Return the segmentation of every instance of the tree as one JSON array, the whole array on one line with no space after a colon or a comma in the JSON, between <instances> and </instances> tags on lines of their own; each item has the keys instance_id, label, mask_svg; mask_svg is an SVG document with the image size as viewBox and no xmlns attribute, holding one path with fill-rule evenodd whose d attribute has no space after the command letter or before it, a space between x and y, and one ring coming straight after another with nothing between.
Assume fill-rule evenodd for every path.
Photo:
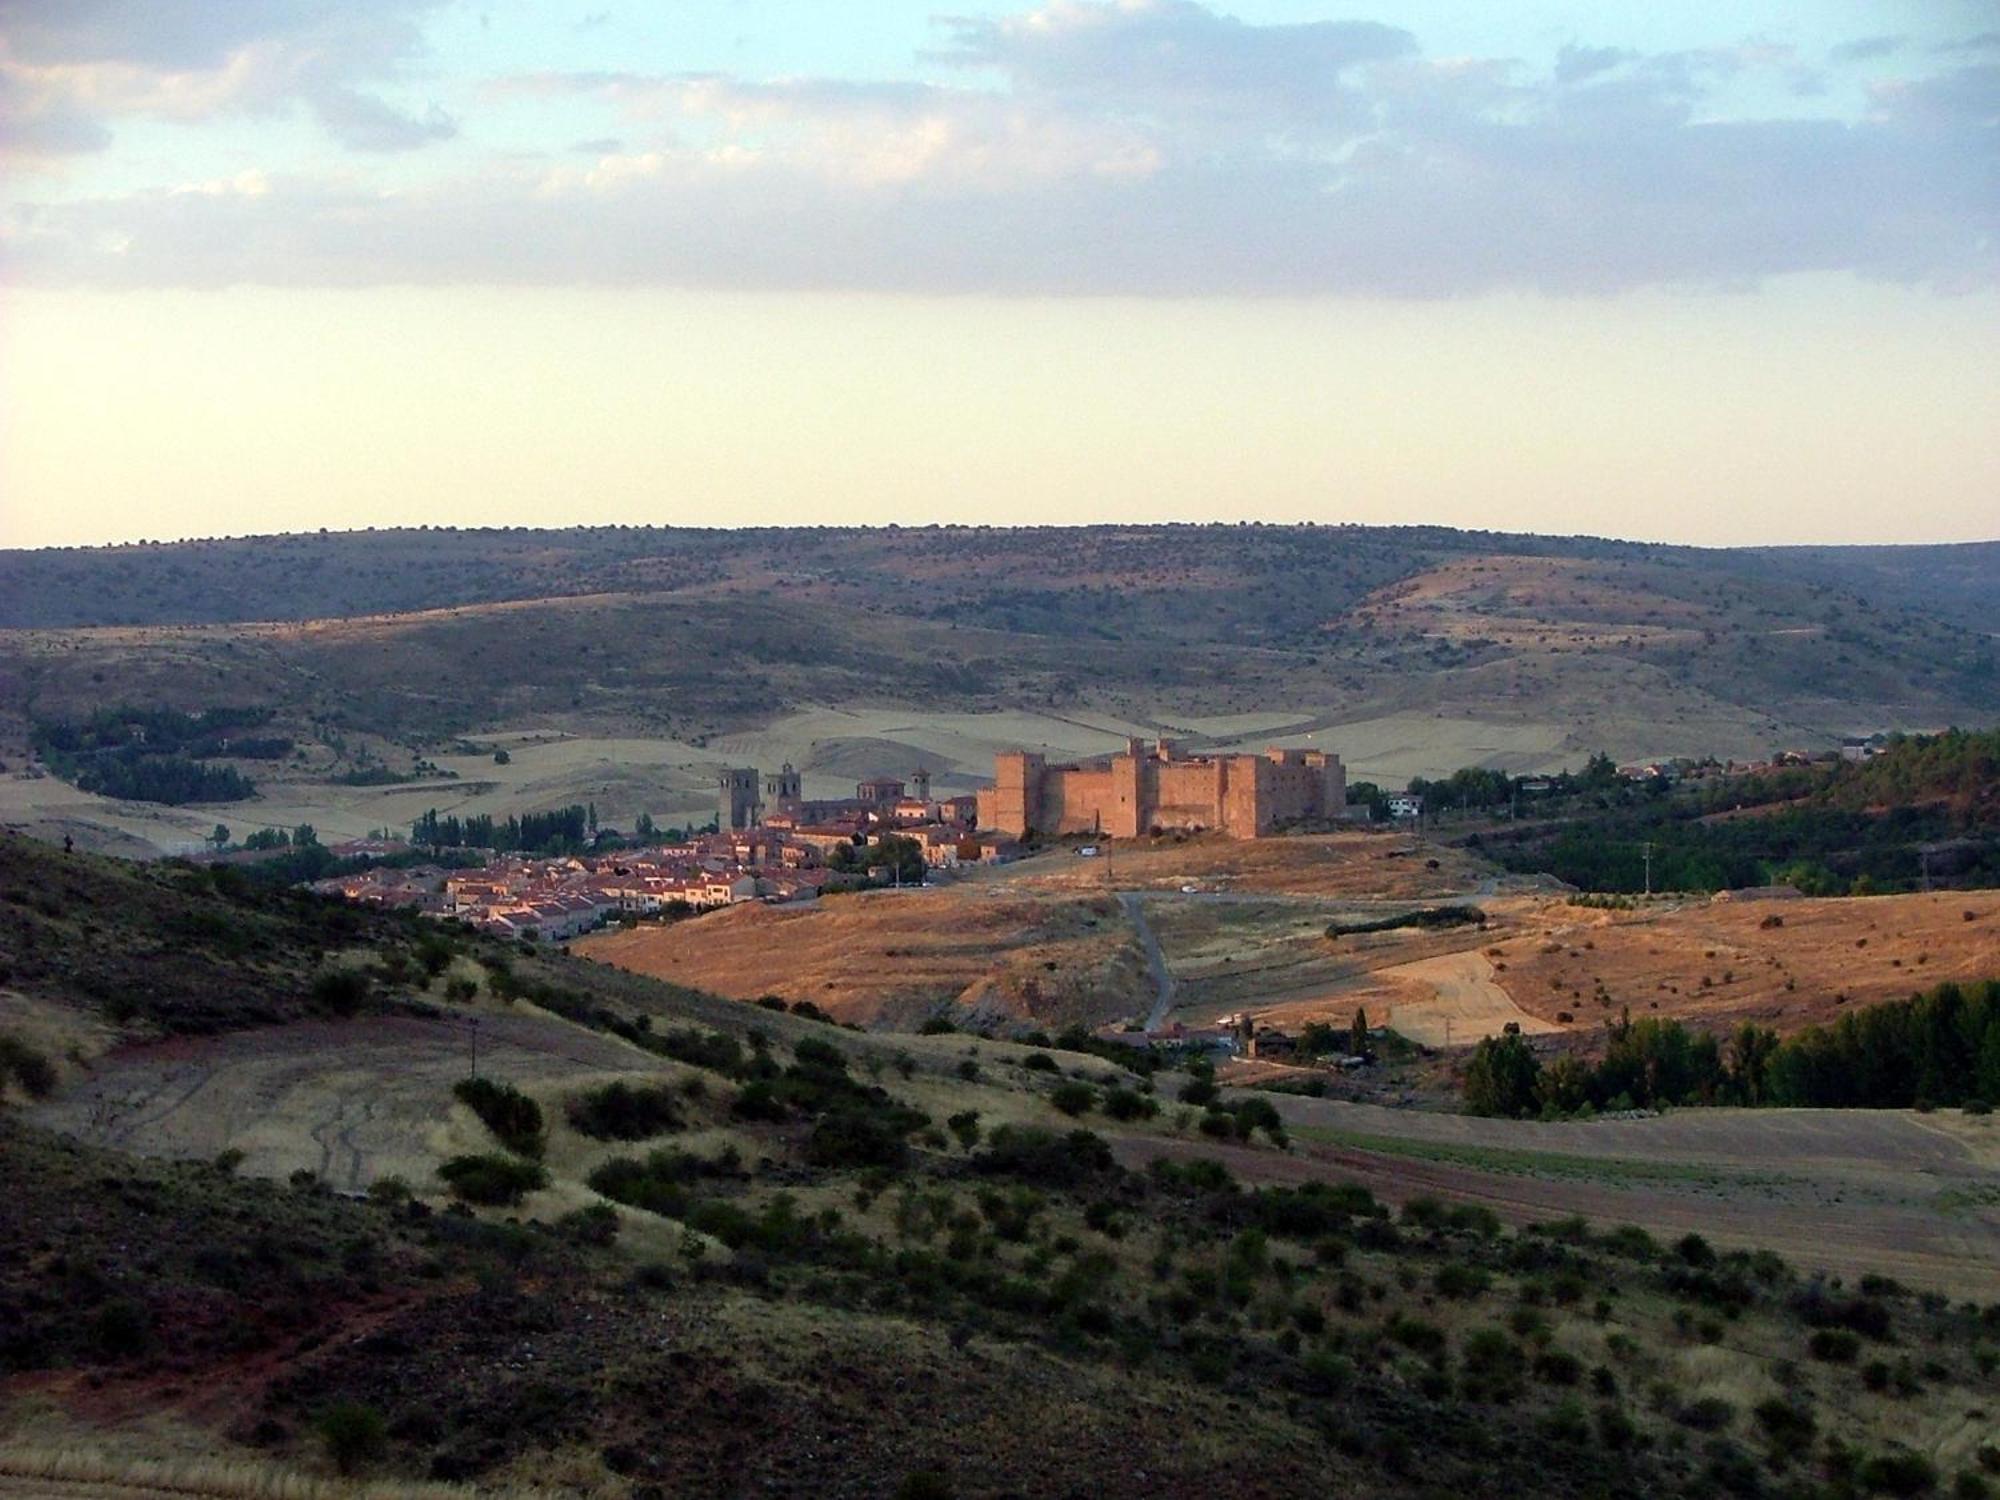
<instances>
[{"instance_id":1,"label":"tree","mask_svg":"<svg viewBox=\"0 0 2000 1500\"><path fill-rule=\"evenodd\" d=\"M302 849L318 845L319 841L315 827L310 824L301 824L294 829L292 835L292 842L295 847Z\"/></svg>"},{"instance_id":2,"label":"tree","mask_svg":"<svg viewBox=\"0 0 2000 1500\"><path fill-rule=\"evenodd\" d=\"M1537 1090L1540 1066L1524 1038L1517 1031L1497 1038L1486 1037L1477 1046L1465 1073L1464 1094L1468 1108L1476 1114L1518 1117L1539 1109Z\"/></svg>"},{"instance_id":3,"label":"tree","mask_svg":"<svg viewBox=\"0 0 2000 1500\"><path fill-rule=\"evenodd\" d=\"M497 765L505 766L511 763L511 754L505 749L499 749L494 752L493 762Z\"/></svg>"},{"instance_id":4,"label":"tree","mask_svg":"<svg viewBox=\"0 0 2000 1500\"><path fill-rule=\"evenodd\" d=\"M640 812L637 816L635 823L635 835L642 840L651 839L655 833L655 823L648 812Z\"/></svg>"},{"instance_id":5,"label":"tree","mask_svg":"<svg viewBox=\"0 0 2000 1500\"><path fill-rule=\"evenodd\" d=\"M1369 1054L1369 1026L1364 1007L1357 1007L1350 1030L1349 1044L1351 1055L1365 1057Z\"/></svg>"},{"instance_id":6,"label":"tree","mask_svg":"<svg viewBox=\"0 0 2000 1500\"><path fill-rule=\"evenodd\" d=\"M218 852L226 848L231 840L231 833L228 827L221 823L217 823L209 836L208 841L212 843Z\"/></svg>"},{"instance_id":7,"label":"tree","mask_svg":"<svg viewBox=\"0 0 2000 1500\"><path fill-rule=\"evenodd\" d=\"M1776 1031L1745 1021L1732 1033L1728 1047L1727 1080L1730 1093L1740 1103L1759 1106L1766 1101L1771 1061L1779 1046Z\"/></svg>"},{"instance_id":8,"label":"tree","mask_svg":"<svg viewBox=\"0 0 2000 1500\"><path fill-rule=\"evenodd\" d=\"M926 867L921 844L912 838L891 834L885 836L867 851L865 862L870 870L882 870L891 878L904 883L921 884L925 876Z\"/></svg>"},{"instance_id":9,"label":"tree","mask_svg":"<svg viewBox=\"0 0 2000 1500\"><path fill-rule=\"evenodd\" d=\"M342 1475L351 1475L366 1463L379 1458L386 1449L387 1425L383 1415L373 1407L355 1402L340 1402L327 1409L319 1418L317 1426L329 1457Z\"/></svg>"}]
</instances>

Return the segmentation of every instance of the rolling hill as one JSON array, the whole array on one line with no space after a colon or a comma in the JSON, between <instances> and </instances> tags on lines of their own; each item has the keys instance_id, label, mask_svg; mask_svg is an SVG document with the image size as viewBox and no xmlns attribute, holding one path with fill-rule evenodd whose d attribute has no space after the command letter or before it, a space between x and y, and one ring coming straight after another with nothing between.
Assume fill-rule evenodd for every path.
<instances>
[{"instance_id":1,"label":"rolling hill","mask_svg":"<svg viewBox=\"0 0 2000 1500\"><path fill-rule=\"evenodd\" d=\"M679 776L607 792L614 815L699 808L711 767L745 750L832 772L863 757L898 772L925 758L946 782L975 782L997 743L1046 743L1059 754L1104 748L1126 733L1176 733L1198 746L1286 740L1341 748L1360 775L1398 781L1476 761L1522 771L1579 763L1588 753L1754 755L1859 731L1990 723L2000 712L1992 620L2000 592L2000 547L1723 551L1419 528L1158 526L1045 529L402 531L0 554L0 761L18 770L35 723L77 720L108 704L266 710L300 755L248 771L278 807L339 812L327 799L282 788L477 750L502 733L675 744ZM554 776L520 802L559 805L597 787ZM398 801L349 810L359 828L411 816ZM878 718L829 730L804 720L834 708ZM1053 723L1021 729L1004 718L1026 711ZM11 814L47 798L15 788Z\"/></svg>"}]
</instances>

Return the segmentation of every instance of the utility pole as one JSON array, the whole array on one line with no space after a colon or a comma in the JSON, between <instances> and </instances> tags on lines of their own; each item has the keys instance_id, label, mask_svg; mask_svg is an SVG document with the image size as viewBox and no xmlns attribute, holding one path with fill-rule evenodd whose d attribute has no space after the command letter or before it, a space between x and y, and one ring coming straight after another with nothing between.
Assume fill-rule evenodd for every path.
<instances>
[{"instance_id":1,"label":"utility pole","mask_svg":"<svg viewBox=\"0 0 2000 1500\"><path fill-rule=\"evenodd\" d=\"M1645 872L1644 881L1644 887L1645 895L1649 898L1652 890L1651 875L1651 866L1653 846L1651 842L1647 840L1642 847L1642 854Z\"/></svg>"}]
</instances>

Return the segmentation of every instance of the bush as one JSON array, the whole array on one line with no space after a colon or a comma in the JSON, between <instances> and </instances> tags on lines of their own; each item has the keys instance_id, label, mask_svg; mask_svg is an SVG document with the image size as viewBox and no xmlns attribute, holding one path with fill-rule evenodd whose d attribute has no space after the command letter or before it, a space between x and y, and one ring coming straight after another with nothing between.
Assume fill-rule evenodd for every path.
<instances>
[{"instance_id":1,"label":"bush","mask_svg":"<svg viewBox=\"0 0 2000 1500\"><path fill-rule=\"evenodd\" d=\"M632 1157L615 1158L600 1164L587 1178L588 1186L609 1199L664 1216L683 1217L693 1202L687 1185L700 1177L733 1175L740 1165L732 1148L709 1160L681 1150L655 1150L643 1161Z\"/></svg>"},{"instance_id":2,"label":"bush","mask_svg":"<svg viewBox=\"0 0 2000 1500\"><path fill-rule=\"evenodd\" d=\"M1042 1187L1070 1187L1117 1168L1108 1143L1089 1130L1073 1130L1062 1136L1042 1128L1003 1125L989 1135L987 1149L971 1159L975 1169L985 1174L1012 1176Z\"/></svg>"},{"instance_id":3,"label":"bush","mask_svg":"<svg viewBox=\"0 0 2000 1500\"><path fill-rule=\"evenodd\" d=\"M1735 1408L1729 1401L1718 1397L1704 1397L1689 1403L1675 1412L1676 1420L1683 1425L1702 1432L1716 1432L1726 1427L1735 1419Z\"/></svg>"},{"instance_id":4,"label":"bush","mask_svg":"<svg viewBox=\"0 0 2000 1500\"><path fill-rule=\"evenodd\" d=\"M1126 1122L1156 1116L1159 1104L1154 1099L1133 1089L1120 1086L1112 1088L1105 1094L1102 1107L1105 1113L1113 1119Z\"/></svg>"},{"instance_id":5,"label":"bush","mask_svg":"<svg viewBox=\"0 0 2000 1500\"><path fill-rule=\"evenodd\" d=\"M312 981L309 992L310 999L315 1008L338 1017L351 1017L358 1013L370 998L371 984L366 975L357 970L344 968L321 971Z\"/></svg>"},{"instance_id":6,"label":"bush","mask_svg":"<svg viewBox=\"0 0 2000 1500\"><path fill-rule=\"evenodd\" d=\"M1053 1057L1043 1052L1034 1052L1023 1060L1022 1067L1029 1070L1053 1073L1059 1072L1059 1067Z\"/></svg>"},{"instance_id":7,"label":"bush","mask_svg":"<svg viewBox=\"0 0 2000 1500\"><path fill-rule=\"evenodd\" d=\"M1487 1289L1491 1281L1490 1274L1482 1268L1454 1261L1440 1266L1434 1276L1434 1286L1440 1295L1453 1300L1467 1300L1478 1296Z\"/></svg>"},{"instance_id":8,"label":"bush","mask_svg":"<svg viewBox=\"0 0 2000 1500\"><path fill-rule=\"evenodd\" d=\"M55 1067L43 1056L24 1042L10 1036L0 1036L0 1086L11 1075L23 1092L33 1098L43 1098L52 1093L58 1080Z\"/></svg>"},{"instance_id":9,"label":"bush","mask_svg":"<svg viewBox=\"0 0 2000 1500\"><path fill-rule=\"evenodd\" d=\"M342 1475L351 1475L364 1465L381 1458L387 1447L387 1424L381 1413L370 1405L354 1402L340 1402L326 1409L318 1419L316 1426L329 1458Z\"/></svg>"},{"instance_id":10,"label":"bush","mask_svg":"<svg viewBox=\"0 0 2000 1500\"><path fill-rule=\"evenodd\" d=\"M615 1081L571 1097L565 1107L570 1125L581 1133L594 1139L628 1141L642 1140L680 1129L683 1123L675 1105L674 1091L666 1084L638 1085Z\"/></svg>"},{"instance_id":11,"label":"bush","mask_svg":"<svg viewBox=\"0 0 2000 1500\"><path fill-rule=\"evenodd\" d=\"M539 1105L512 1085L483 1078L467 1078L454 1085L454 1096L474 1112L502 1144L518 1155L539 1160L545 1150L545 1126Z\"/></svg>"},{"instance_id":12,"label":"bush","mask_svg":"<svg viewBox=\"0 0 2000 1500\"><path fill-rule=\"evenodd\" d=\"M1921 1455L1905 1449L1872 1456L1861 1463L1856 1476L1867 1490L1894 1496L1912 1496L1924 1493L1934 1488L1939 1477L1934 1465Z\"/></svg>"},{"instance_id":13,"label":"bush","mask_svg":"<svg viewBox=\"0 0 2000 1500\"><path fill-rule=\"evenodd\" d=\"M143 1304L129 1299L117 1299L105 1303L97 1309L90 1322L90 1345L100 1357L113 1360L133 1357L144 1353L152 1344L153 1325L151 1314Z\"/></svg>"},{"instance_id":14,"label":"bush","mask_svg":"<svg viewBox=\"0 0 2000 1500\"><path fill-rule=\"evenodd\" d=\"M1059 1085L1049 1096L1051 1105L1062 1113L1074 1117L1079 1116L1089 1111L1097 1101L1096 1091L1088 1085L1071 1079Z\"/></svg>"},{"instance_id":15,"label":"bush","mask_svg":"<svg viewBox=\"0 0 2000 1500\"><path fill-rule=\"evenodd\" d=\"M1574 1386L1580 1382L1583 1374L1583 1363L1575 1356L1563 1350L1544 1350L1535 1359L1533 1368L1536 1377L1548 1384L1562 1386Z\"/></svg>"},{"instance_id":16,"label":"bush","mask_svg":"<svg viewBox=\"0 0 2000 1500\"><path fill-rule=\"evenodd\" d=\"M439 1167L438 1174L458 1197L467 1202L487 1206L517 1206L526 1193L547 1186L548 1173L537 1163L494 1154L472 1154L454 1158Z\"/></svg>"},{"instance_id":17,"label":"bush","mask_svg":"<svg viewBox=\"0 0 2000 1500\"><path fill-rule=\"evenodd\" d=\"M1219 1097L1220 1089L1211 1076L1196 1076L1182 1086L1179 1096L1181 1102L1197 1107L1203 1107L1212 1103Z\"/></svg>"},{"instance_id":18,"label":"bush","mask_svg":"<svg viewBox=\"0 0 2000 1500\"><path fill-rule=\"evenodd\" d=\"M1853 1333L1844 1329L1822 1328L1812 1333L1808 1345L1809 1351L1814 1358L1831 1363L1852 1363L1858 1355L1861 1340Z\"/></svg>"},{"instance_id":19,"label":"bush","mask_svg":"<svg viewBox=\"0 0 2000 1500\"><path fill-rule=\"evenodd\" d=\"M1801 1455L1809 1449L1817 1433L1817 1422L1811 1411L1775 1396L1759 1403L1753 1410L1753 1415L1774 1451L1788 1456Z\"/></svg>"},{"instance_id":20,"label":"bush","mask_svg":"<svg viewBox=\"0 0 2000 1500\"><path fill-rule=\"evenodd\" d=\"M900 1167L907 1162L909 1150L904 1131L898 1129L896 1120L881 1113L856 1108L829 1113L816 1122L805 1143L805 1157L812 1165L829 1168L870 1167Z\"/></svg>"}]
</instances>

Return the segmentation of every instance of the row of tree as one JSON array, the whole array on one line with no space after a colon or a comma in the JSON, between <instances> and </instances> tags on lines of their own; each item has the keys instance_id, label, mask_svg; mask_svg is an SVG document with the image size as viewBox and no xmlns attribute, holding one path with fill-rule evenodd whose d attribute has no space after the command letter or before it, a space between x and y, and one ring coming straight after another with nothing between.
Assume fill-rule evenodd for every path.
<instances>
[{"instance_id":1,"label":"row of tree","mask_svg":"<svg viewBox=\"0 0 2000 1500\"><path fill-rule=\"evenodd\" d=\"M2000 1099L2000 980L1969 986L1948 982L1911 998L1847 1013L1831 1026L1809 1028L1782 1042L1774 1030L1745 1022L1725 1041L1671 1019L1622 1017L1608 1029L1604 1056L1594 1064L1569 1053L1543 1064L1518 1031L1481 1041L1468 1064L1462 1087L1468 1109L1486 1115L1563 1117L1583 1111L1707 1104L1874 1108L1954 1106Z\"/></svg>"},{"instance_id":2,"label":"row of tree","mask_svg":"<svg viewBox=\"0 0 2000 1500\"><path fill-rule=\"evenodd\" d=\"M597 830L594 805L574 804L555 811L514 815L499 820L488 814L440 816L436 809L430 809L411 823L411 843L433 850L449 848L480 848L540 854L578 853L588 845Z\"/></svg>"}]
</instances>

